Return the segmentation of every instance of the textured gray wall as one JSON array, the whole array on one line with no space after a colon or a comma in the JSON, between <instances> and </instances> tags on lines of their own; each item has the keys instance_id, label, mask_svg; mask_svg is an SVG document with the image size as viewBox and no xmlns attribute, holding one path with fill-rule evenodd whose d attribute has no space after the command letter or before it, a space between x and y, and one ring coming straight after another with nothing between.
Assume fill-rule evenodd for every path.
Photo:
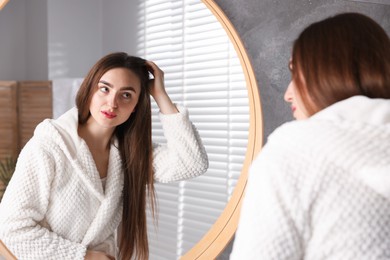
<instances>
[{"instance_id":1,"label":"textured gray wall","mask_svg":"<svg viewBox=\"0 0 390 260\"><path fill-rule=\"evenodd\" d=\"M245 46L254 68L256 77L260 92L263 111L265 137L282 123L292 119L290 110L283 100L283 94L290 80L290 74L287 66L290 56L292 42L305 27L311 23L341 12L358 12L363 13L371 17L381 24L390 36L390 0L343 1L339 0L288 0L215 0L233 23Z\"/></svg>"},{"instance_id":2,"label":"textured gray wall","mask_svg":"<svg viewBox=\"0 0 390 260\"><path fill-rule=\"evenodd\" d=\"M290 56L292 42L305 27L311 23L341 12L358 12L363 13L371 17L383 26L390 36L390 0L318 0L215 0L231 21L239 34L246 48L254 69L260 93L262 103L265 138L278 126L287 121L292 120L290 107L283 101L283 94L290 81L290 74L287 66ZM231 250L231 243L219 258L227 260Z\"/></svg>"}]
</instances>

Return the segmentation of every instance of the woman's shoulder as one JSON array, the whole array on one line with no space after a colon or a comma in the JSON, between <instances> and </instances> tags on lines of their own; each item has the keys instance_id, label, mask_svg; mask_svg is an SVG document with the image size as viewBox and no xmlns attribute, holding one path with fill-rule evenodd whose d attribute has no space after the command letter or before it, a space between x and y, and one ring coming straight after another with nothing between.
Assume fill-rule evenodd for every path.
<instances>
[{"instance_id":1,"label":"woman's shoulder","mask_svg":"<svg viewBox=\"0 0 390 260\"><path fill-rule=\"evenodd\" d=\"M358 134L362 131L363 124L345 119L341 120L338 118L311 117L304 120L297 120L285 123L274 130L268 138L268 141L277 142L288 144L294 143L298 145L304 143L307 145L314 144L319 145L322 143L325 145L331 141L336 141L341 137L349 138L346 135L353 133Z\"/></svg>"},{"instance_id":2,"label":"woman's shoulder","mask_svg":"<svg viewBox=\"0 0 390 260\"><path fill-rule=\"evenodd\" d=\"M310 165L316 165L328 160L336 154L342 153L343 143L347 144L350 137L345 130L339 127L338 125L331 121L311 120L304 120L288 122L278 127L268 138L266 143L261 152L264 161L272 161L276 164L283 163L286 167L299 168L298 166L307 167Z\"/></svg>"},{"instance_id":3,"label":"woman's shoulder","mask_svg":"<svg viewBox=\"0 0 390 260\"><path fill-rule=\"evenodd\" d=\"M37 125L35 129L32 137L25 146L32 150L37 149L50 151L49 152L69 150L76 150L77 143L81 142L81 140L77 133L77 110L72 109L59 118L57 119L46 119Z\"/></svg>"},{"instance_id":4,"label":"woman's shoulder","mask_svg":"<svg viewBox=\"0 0 390 260\"><path fill-rule=\"evenodd\" d=\"M58 150L59 146L59 142L57 141L56 132L55 128L50 124L49 119L45 119L45 120L38 124L35 130L33 135L25 145L21 151L21 154L34 154L54 154L56 150Z\"/></svg>"},{"instance_id":5,"label":"woman's shoulder","mask_svg":"<svg viewBox=\"0 0 390 260\"><path fill-rule=\"evenodd\" d=\"M284 123L275 129L269 136L266 143L277 143L282 146L285 145L299 145L303 143L310 142L314 140L317 140L320 136L324 135L328 132L334 130L332 126L329 122L320 122L311 120L299 120Z\"/></svg>"}]
</instances>

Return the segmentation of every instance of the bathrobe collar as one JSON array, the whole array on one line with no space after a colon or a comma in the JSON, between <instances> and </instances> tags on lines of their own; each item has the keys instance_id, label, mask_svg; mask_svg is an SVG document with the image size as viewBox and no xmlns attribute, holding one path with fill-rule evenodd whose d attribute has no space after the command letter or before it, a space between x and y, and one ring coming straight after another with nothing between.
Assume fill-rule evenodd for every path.
<instances>
[{"instance_id":1,"label":"bathrobe collar","mask_svg":"<svg viewBox=\"0 0 390 260\"><path fill-rule=\"evenodd\" d=\"M59 146L72 165L75 170L75 173L80 177L91 192L102 202L108 196L116 195L117 196L122 193L123 183L123 178L121 160L116 139L111 145L109 159L106 187L105 193L103 190L102 183L91 153L85 141L79 136L77 131L78 127L78 110L74 107L57 119L46 119L37 127L34 133L34 136L38 137L40 136L53 141Z\"/></svg>"},{"instance_id":2,"label":"bathrobe collar","mask_svg":"<svg viewBox=\"0 0 390 260\"><path fill-rule=\"evenodd\" d=\"M327 120L331 121L337 125L342 123L348 122L350 126L354 125L359 127L363 132L363 129L381 129L381 135L386 136L390 135L390 99L370 98L363 96L354 96L336 103L324 109L313 116L308 120ZM390 166L387 164L376 164L374 165L365 165L355 172L355 175L364 183L390 201ZM376 147L378 151L387 149L389 143L385 142ZM367 138L374 138L375 135L367 135Z\"/></svg>"}]
</instances>

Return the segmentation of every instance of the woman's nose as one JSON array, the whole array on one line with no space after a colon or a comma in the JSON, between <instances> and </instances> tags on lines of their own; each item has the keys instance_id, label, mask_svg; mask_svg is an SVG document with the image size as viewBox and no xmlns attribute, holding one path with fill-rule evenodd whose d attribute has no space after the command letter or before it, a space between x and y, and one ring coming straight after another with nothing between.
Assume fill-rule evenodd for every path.
<instances>
[{"instance_id":1,"label":"woman's nose","mask_svg":"<svg viewBox=\"0 0 390 260\"><path fill-rule=\"evenodd\" d=\"M284 100L287 102L291 103L293 98L292 89L292 81L291 81L287 88L285 93L284 96Z\"/></svg>"},{"instance_id":2,"label":"woman's nose","mask_svg":"<svg viewBox=\"0 0 390 260\"><path fill-rule=\"evenodd\" d=\"M110 96L108 101L108 105L113 108L117 108L118 107L116 95L114 94Z\"/></svg>"}]
</instances>

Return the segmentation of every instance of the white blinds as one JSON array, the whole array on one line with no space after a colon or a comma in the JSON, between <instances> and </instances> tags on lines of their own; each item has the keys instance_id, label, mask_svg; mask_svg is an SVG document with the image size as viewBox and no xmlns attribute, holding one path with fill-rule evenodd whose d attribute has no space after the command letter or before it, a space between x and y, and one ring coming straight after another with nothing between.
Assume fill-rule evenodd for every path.
<instances>
[{"instance_id":1,"label":"white blinds","mask_svg":"<svg viewBox=\"0 0 390 260\"><path fill-rule=\"evenodd\" d=\"M195 179L172 184L156 184L158 200L158 223L155 229L152 219L148 218L151 259L177 259L197 243L217 219L224 208L233 190L240 173L246 150L249 125L249 107L245 80L240 63L226 33L218 21L200 0L173 1L163 0L138 1L138 55L155 62L165 73L165 82L167 91L173 101L184 105L189 109L190 117L200 133L209 157L209 169L205 175ZM158 107L153 102L153 142L165 142L158 117Z\"/></svg>"}]
</instances>

